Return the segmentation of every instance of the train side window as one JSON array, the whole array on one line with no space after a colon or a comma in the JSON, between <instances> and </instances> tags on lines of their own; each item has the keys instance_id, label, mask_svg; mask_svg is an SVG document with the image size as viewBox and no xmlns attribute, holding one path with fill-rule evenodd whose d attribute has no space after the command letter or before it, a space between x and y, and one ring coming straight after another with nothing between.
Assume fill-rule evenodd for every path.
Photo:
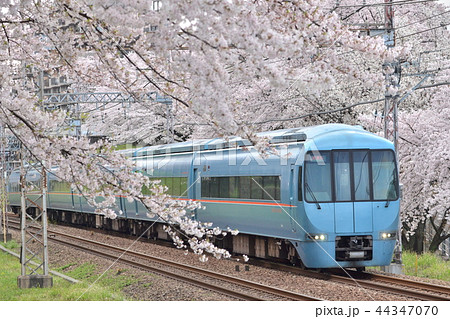
<instances>
[{"instance_id":1,"label":"train side window","mask_svg":"<svg viewBox=\"0 0 450 319\"><path fill-rule=\"evenodd\" d=\"M278 200L279 194L279 177L277 176L264 176L262 177L263 183L263 199L270 200Z\"/></svg>"},{"instance_id":2,"label":"train side window","mask_svg":"<svg viewBox=\"0 0 450 319\"><path fill-rule=\"evenodd\" d=\"M181 195L181 187L180 189L181 183L181 178L179 177L173 177L172 180L172 184L173 190L172 195L176 195L177 196Z\"/></svg>"},{"instance_id":3,"label":"train side window","mask_svg":"<svg viewBox=\"0 0 450 319\"><path fill-rule=\"evenodd\" d=\"M263 188L262 176L252 176L251 179L251 199L263 199Z\"/></svg>"},{"instance_id":4,"label":"train side window","mask_svg":"<svg viewBox=\"0 0 450 319\"><path fill-rule=\"evenodd\" d=\"M228 177L203 177L201 187L202 193L202 197L230 198L253 199L278 200L280 199L280 176L232 176Z\"/></svg>"},{"instance_id":5,"label":"train side window","mask_svg":"<svg viewBox=\"0 0 450 319\"><path fill-rule=\"evenodd\" d=\"M152 177L151 180L159 180L161 181L160 185L163 186L167 186L168 188L167 192L169 195L176 196L187 196L186 192L187 190L187 177ZM150 195L151 193L149 189L145 186L144 185L142 192L145 195Z\"/></svg>"},{"instance_id":6,"label":"train side window","mask_svg":"<svg viewBox=\"0 0 450 319\"><path fill-rule=\"evenodd\" d=\"M52 191L66 193L70 192L70 184L64 181L57 180L53 180L52 182L51 180L50 186Z\"/></svg>"},{"instance_id":7,"label":"train side window","mask_svg":"<svg viewBox=\"0 0 450 319\"><path fill-rule=\"evenodd\" d=\"M275 176L276 182L276 186L274 199L277 200L281 200L281 190L280 192L281 184L281 176Z\"/></svg>"},{"instance_id":8,"label":"train side window","mask_svg":"<svg viewBox=\"0 0 450 319\"><path fill-rule=\"evenodd\" d=\"M170 194L174 194L173 182L173 178L169 177L164 178L165 181L164 182L166 187L167 185L168 189L167 193Z\"/></svg>"},{"instance_id":9,"label":"train side window","mask_svg":"<svg viewBox=\"0 0 450 319\"><path fill-rule=\"evenodd\" d=\"M229 180L229 198L240 198L239 189L239 183L240 177L238 176L234 177L230 177Z\"/></svg>"},{"instance_id":10,"label":"train side window","mask_svg":"<svg viewBox=\"0 0 450 319\"><path fill-rule=\"evenodd\" d=\"M201 179L201 196L204 197L209 197L210 191L210 177L204 177L202 178Z\"/></svg>"},{"instance_id":11,"label":"train side window","mask_svg":"<svg viewBox=\"0 0 450 319\"><path fill-rule=\"evenodd\" d=\"M239 179L239 186L240 198L245 198L250 199L251 197L250 189L251 181L251 177L249 176L240 176Z\"/></svg>"},{"instance_id":12,"label":"train side window","mask_svg":"<svg viewBox=\"0 0 450 319\"><path fill-rule=\"evenodd\" d=\"M188 188L187 184L188 180L187 177L181 177L180 180L180 196L188 196L187 192Z\"/></svg>"},{"instance_id":13,"label":"train side window","mask_svg":"<svg viewBox=\"0 0 450 319\"><path fill-rule=\"evenodd\" d=\"M209 183L210 183L209 192L209 196L206 197L215 197L215 198L219 197L219 178L217 177L211 177Z\"/></svg>"},{"instance_id":14,"label":"train side window","mask_svg":"<svg viewBox=\"0 0 450 319\"><path fill-rule=\"evenodd\" d=\"M219 177L219 196L217 197L224 198L230 198L229 181L229 177Z\"/></svg>"}]
</instances>

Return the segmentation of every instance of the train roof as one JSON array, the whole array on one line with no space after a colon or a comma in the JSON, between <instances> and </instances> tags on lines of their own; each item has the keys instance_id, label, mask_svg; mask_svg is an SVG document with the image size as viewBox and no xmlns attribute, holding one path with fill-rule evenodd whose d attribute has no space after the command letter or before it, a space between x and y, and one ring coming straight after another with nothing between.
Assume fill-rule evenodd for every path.
<instances>
[{"instance_id":1,"label":"train roof","mask_svg":"<svg viewBox=\"0 0 450 319\"><path fill-rule=\"evenodd\" d=\"M221 138L193 140L184 142L144 147L136 149L132 149L120 151L123 155L130 157L139 157L149 155L168 154L190 152L194 151L215 150L232 148L246 146L253 146L249 140L234 136L227 139ZM342 124L325 124L323 125L277 130L257 133L257 137L265 137L269 138L269 143L274 145L284 143L301 143L327 133L339 131L356 132L365 132L372 135L360 126L353 126Z\"/></svg>"}]
</instances>

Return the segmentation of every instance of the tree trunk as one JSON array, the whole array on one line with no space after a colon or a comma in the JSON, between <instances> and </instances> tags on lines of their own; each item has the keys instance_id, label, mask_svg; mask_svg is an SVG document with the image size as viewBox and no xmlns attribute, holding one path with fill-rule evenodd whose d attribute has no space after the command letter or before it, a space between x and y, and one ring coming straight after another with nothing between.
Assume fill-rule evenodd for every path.
<instances>
[{"instance_id":1,"label":"tree trunk","mask_svg":"<svg viewBox=\"0 0 450 319\"><path fill-rule=\"evenodd\" d=\"M436 232L431 242L429 247L429 251L433 253L437 251L439 246L446 237L442 237L437 233ZM440 239L443 238L445 238L444 239Z\"/></svg>"},{"instance_id":2,"label":"tree trunk","mask_svg":"<svg viewBox=\"0 0 450 319\"><path fill-rule=\"evenodd\" d=\"M405 236L401 236L403 237L403 248L406 250L413 251L417 253L418 254L422 254L424 251L425 228L425 222L420 222L417 227L415 231L414 235L410 236L408 241Z\"/></svg>"},{"instance_id":3,"label":"tree trunk","mask_svg":"<svg viewBox=\"0 0 450 319\"><path fill-rule=\"evenodd\" d=\"M450 234L444 234L436 232L434 235L432 240L429 246L429 250L430 252L434 252L438 250L440 244L445 240L450 237Z\"/></svg>"},{"instance_id":4,"label":"tree trunk","mask_svg":"<svg viewBox=\"0 0 450 319\"><path fill-rule=\"evenodd\" d=\"M441 219L439 227L435 226L434 219L430 218L430 221L433 227L435 232L432 240L429 246L429 250L430 252L434 252L438 249L440 244L446 239L450 237L450 234L446 234L445 232L446 224L447 226L448 211L443 215L445 216Z\"/></svg>"}]
</instances>

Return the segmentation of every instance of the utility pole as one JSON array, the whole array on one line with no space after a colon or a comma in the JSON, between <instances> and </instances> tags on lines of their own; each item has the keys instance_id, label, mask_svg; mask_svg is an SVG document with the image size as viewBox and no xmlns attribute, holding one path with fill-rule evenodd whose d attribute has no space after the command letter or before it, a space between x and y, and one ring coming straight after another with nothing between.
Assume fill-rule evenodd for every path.
<instances>
[{"instance_id":1,"label":"utility pole","mask_svg":"<svg viewBox=\"0 0 450 319\"><path fill-rule=\"evenodd\" d=\"M47 288L53 286L53 278L49 275L47 233L47 176L44 165L33 167L31 161L25 161L25 151L22 145L21 158L20 178L21 200L21 210L20 214L21 222L21 252L20 256L21 268L21 276L18 276L18 288L31 288L36 287ZM33 267L33 261L36 266Z\"/></svg>"},{"instance_id":2,"label":"utility pole","mask_svg":"<svg viewBox=\"0 0 450 319\"><path fill-rule=\"evenodd\" d=\"M53 287L53 278L49 275L47 233L47 174L45 168L45 162L41 165L37 164L33 168L33 162L30 157L26 162L26 154L23 144L21 148L20 159L21 164L20 173L21 205L21 252L20 256L21 268L21 276L18 276L18 288L32 288L36 287L45 288ZM44 90L43 71L40 71L39 82L39 99L42 106L43 104ZM27 180L28 174L31 168L31 175L29 181ZM33 268L33 261L37 265ZM27 207L29 202L32 207Z\"/></svg>"},{"instance_id":3,"label":"utility pole","mask_svg":"<svg viewBox=\"0 0 450 319\"><path fill-rule=\"evenodd\" d=\"M6 159L7 141L5 129L4 125L0 125L0 154L1 158L0 181L0 204L1 208L0 215L0 240L5 243L11 239L11 234L8 233L7 224L6 214L7 210L8 192L7 187L7 163Z\"/></svg>"},{"instance_id":4,"label":"utility pole","mask_svg":"<svg viewBox=\"0 0 450 319\"><path fill-rule=\"evenodd\" d=\"M401 68L399 61L398 60L390 62L386 61L383 65L383 71L385 75L385 84L386 88L385 95L384 118L384 137L394 143L396 152L398 152L398 94L397 92L400 84ZM395 46L394 12L392 4L392 0L385 0L385 43L388 49ZM394 252L393 261L389 266L384 267L384 271L392 273L399 274L403 273L402 260L402 247L401 238L402 230L400 218L399 219L396 241Z\"/></svg>"}]
</instances>

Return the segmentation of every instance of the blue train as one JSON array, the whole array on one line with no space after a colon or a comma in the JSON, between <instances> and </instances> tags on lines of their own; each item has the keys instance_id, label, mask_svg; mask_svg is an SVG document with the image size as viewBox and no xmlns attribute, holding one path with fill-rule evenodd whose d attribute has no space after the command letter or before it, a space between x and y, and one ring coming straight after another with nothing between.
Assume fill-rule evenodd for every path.
<instances>
[{"instance_id":1,"label":"blue train","mask_svg":"<svg viewBox=\"0 0 450 319\"><path fill-rule=\"evenodd\" d=\"M177 198L198 200L205 208L195 211L195 218L205 222L210 222L224 230L239 229L239 236L216 237L216 244L233 252L261 258L286 259L310 268L364 267L390 264L393 252L399 216L399 187L396 155L392 143L361 128L340 124L329 124L305 128L288 129L259 133L260 137L266 138L272 147L267 156L261 156L248 140L240 138L199 140L123 151L125 155L132 158L137 169L166 185L169 193ZM68 184L59 180L50 174L48 181L48 217L56 220L139 234L153 223L142 205L136 202L130 203L121 197L117 197L117 210L122 210L123 215L113 220L94 214L92 209L79 194L73 193ZM19 189L19 172L14 172L10 178L10 204L16 212L20 207ZM155 223L145 236L153 238L167 238L161 224ZM39 182L39 174L31 172L26 180Z\"/></svg>"}]
</instances>

